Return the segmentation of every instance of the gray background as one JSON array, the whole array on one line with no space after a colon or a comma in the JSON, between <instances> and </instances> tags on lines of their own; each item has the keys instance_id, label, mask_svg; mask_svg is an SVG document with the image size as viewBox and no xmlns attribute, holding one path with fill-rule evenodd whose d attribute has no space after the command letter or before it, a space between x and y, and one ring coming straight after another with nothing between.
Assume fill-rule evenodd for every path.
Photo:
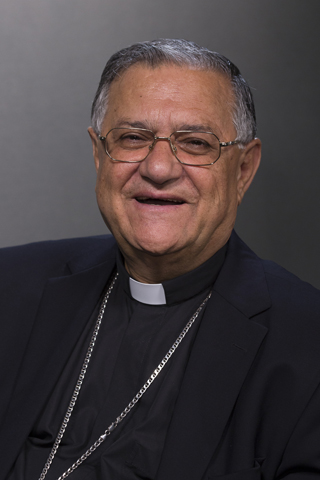
<instances>
[{"instance_id":1,"label":"gray background","mask_svg":"<svg viewBox=\"0 0 320 480\"><path fill-rule=\"evenodd\" d=\"M91 104L104 64L113 52L131 43L161 37L184 37L222 53L236 63L253 88L257 111L259 135L263 142L263 161L257 177L240 208L237 229L245 241L262 257L274 260L316 286L320 288L319 167L319 83L320 63L319 0L81 0L11 0L0 5L0 101L1 108L0 149L0 246L15 245L33 241L98 234L106 231L96 206L94 191L95 176L89 138L86 132Z\"/></svg>"}]
</instances>

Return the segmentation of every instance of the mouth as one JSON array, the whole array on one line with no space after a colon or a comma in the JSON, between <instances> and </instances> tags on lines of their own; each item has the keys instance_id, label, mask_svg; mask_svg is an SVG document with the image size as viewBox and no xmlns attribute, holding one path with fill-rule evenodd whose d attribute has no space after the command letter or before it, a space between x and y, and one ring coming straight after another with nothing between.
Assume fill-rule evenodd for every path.
<instances>
[{"instance_id":1,"label":"mouth","mask_svg":"<svg viewBox=\"0 0 320 480\"><path fill-rule=\"evenodd\" d=\"M161 199L146 197L136 197L136 199L139 203L153 205L167 206L170 205L181 205L185 203L186 202L178 200L167 198L169 199Z\"/></svg>"}]
</instances>

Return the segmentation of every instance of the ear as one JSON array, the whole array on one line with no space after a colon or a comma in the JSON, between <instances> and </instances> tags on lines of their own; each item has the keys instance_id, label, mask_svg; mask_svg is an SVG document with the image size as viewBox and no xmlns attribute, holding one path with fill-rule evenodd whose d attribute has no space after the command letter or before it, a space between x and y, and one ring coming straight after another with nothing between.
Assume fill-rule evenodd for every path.
<instances>
[{"instance_id":1,"label":"ear","mask_svg":"<svg viewBox=\"0 0 320 480\"><path fill-rule=\"evenodd\" d=\"M99 150L101 147L101 143L97 135L91 126L87 129L91 139L93 150L93 154L96 171L98 171L100 163Z\"/></svg>"},{"instance_id":2,"label":"ear","mask_svg":"<svg viewBox=\"0 0 320 480\"><path fill-rule=\"evenodd\" d=\"M238 204L239 206L254 177L259 167L261 158L261 142L257 137L249 143L249 144L245 146L243 151L241 153L239 160L239 167L237 183L237 188Z\"/></svg>"}]
</instances>

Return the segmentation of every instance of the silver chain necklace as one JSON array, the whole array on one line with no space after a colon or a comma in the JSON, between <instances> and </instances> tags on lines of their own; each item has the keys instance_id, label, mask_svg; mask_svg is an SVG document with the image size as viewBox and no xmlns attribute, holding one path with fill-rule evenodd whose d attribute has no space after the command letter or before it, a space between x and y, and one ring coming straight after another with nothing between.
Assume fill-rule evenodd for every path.
<instances>
[{"instance_id":1,"label":"silver chain necklace","mask_svg":"<svg viewBox=\"0 0 320 480\"><path fill-rule=\"evenodd\" d=\"M63 480L67 477L87 459L106 439L111 433L128 414L141 398L150 386L172 356L186 335L210 297L212 292L210 292L192 316L171 347L139 391L133 398L122 412L116 419L104 432L77 461L60 476L57 480ZM44 480L50 468L61 442L80 392L97 338L104 313L109 297L119 274L116 273L103 299L86 355L82 367L74 390L62 423L50 453L41 473L39 480Z\"/></svg>"}]
</instances>

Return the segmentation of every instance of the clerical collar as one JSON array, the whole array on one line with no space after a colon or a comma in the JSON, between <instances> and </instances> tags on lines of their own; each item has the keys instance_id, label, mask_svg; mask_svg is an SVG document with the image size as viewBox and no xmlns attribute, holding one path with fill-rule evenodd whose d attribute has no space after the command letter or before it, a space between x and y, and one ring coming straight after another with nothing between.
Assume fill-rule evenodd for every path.
<instances>
[{"instance_id":1,"label":"clerical collar","mask_svg":"<svg viewBox=\"0 0 320 480\"><path fill-rule=\"evenodd\" d=\"M142 303L153 305L162 305L166 304L166 297L164 288L162 284L145 284L137 281L130 277L129 278L129 284L131 295L134 299Z\"/></svg>"},{"instance_id":2,"label":"clerical collar","mask_svg":"<svg viewBox=\"0 0 320 480\"><path fill-rule=\"evenodd\" d=\"M143 284L133 279L131 279L125 268L122 255L118 249L117 253L117 267L119 274L119 282L126 293L129 297L143 303L151 305L173 305L184 301L198 294L213 285L219 273L225 259L228 243L205 262L195 269L185 274L170 280L165 281L161 284Z\"/></svg>"}]
</instances>

